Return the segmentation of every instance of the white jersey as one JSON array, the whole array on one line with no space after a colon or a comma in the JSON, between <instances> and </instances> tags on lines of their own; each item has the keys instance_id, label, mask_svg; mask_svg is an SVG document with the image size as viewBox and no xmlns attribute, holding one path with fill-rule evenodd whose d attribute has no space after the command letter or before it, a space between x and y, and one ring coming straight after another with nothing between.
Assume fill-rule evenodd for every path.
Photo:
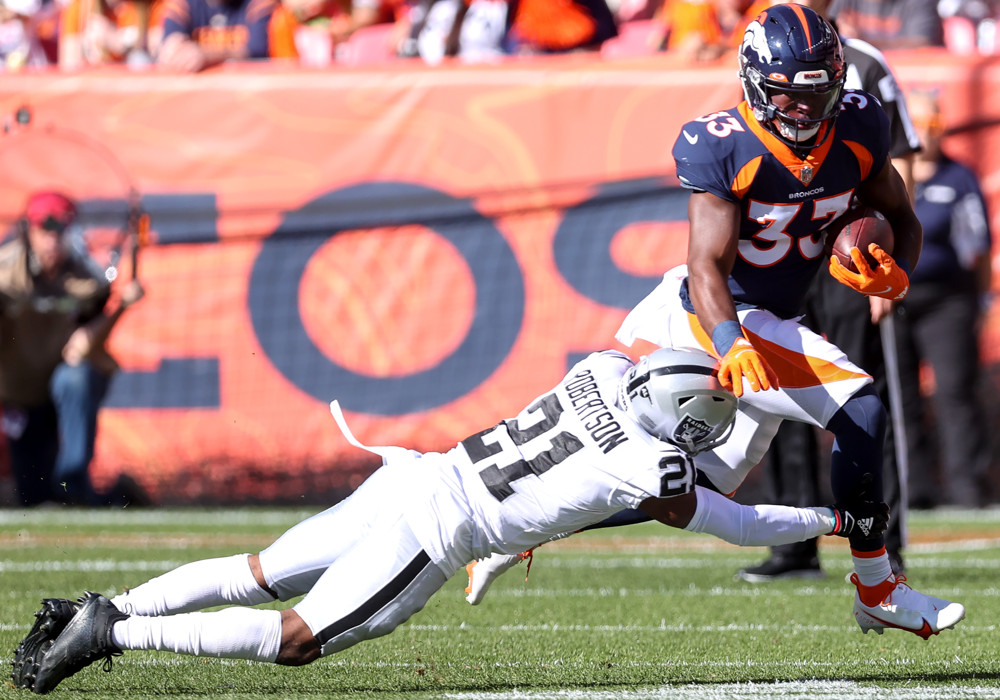
<instances>
[{"instance_id":1,"label":"white jersey","mask_svg":"<svg viewBox=\"0 0 1000 700\"><path fill-rule=\"evenodd\" d=\"M514 553L603 520L622 509L636 508L646 498L675 496L694 490L694 467L689 457L678 448L653 438L615 404L620 379L633 363L619 352L594 353L576 365L556 387L536 399L516 417L467 438L446 454L429 453L413 459L405 470L392 465L407 490L402 506L406 519L426 552L446 570L456 571L469 562L496 552Z\"/></svg>"}]
</instances>

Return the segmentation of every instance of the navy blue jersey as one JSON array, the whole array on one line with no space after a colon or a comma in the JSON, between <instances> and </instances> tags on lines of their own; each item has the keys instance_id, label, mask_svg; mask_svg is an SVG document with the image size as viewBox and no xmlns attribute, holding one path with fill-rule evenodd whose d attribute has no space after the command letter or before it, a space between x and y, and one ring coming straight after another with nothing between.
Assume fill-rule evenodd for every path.
<instances>
[{"instance_id":1,"label":"navy blue jersey","mask_svg":"<svg viewBox=\"0 0 1000 700\"><path fill-rule=\"evenodd\" d=\"M785 318L801 313L802 302L815 275L827 258L823 254L825 230L831 221L848 210L859 185L884 167L891 141L888 120L878 101L864 91L845 91L841 111L828 138L803 159L762 126L752 115L745 102L730 110L715 113L690 121L684 126L672 150L679 179L685 187L710 193L740 205L741 213L738 254L728 283L738 307L753 306L763 308Z\"/></svg>"},{"instance_id":2,"label":"navy blue jersey","mask_svg":"<svg viewBox=\"0 0 1000 700\"><path fill-rule=\"evenodd\" d=\"M205 50L223 50L231 52L246 50L248 58L268 58L270 45L269 24L272 13L278 5L277 0L241 0L230 2L223 0L166 0L164 7L163 33L165 38L174 33L183 33Z\"/></svg>"}]
</instances>

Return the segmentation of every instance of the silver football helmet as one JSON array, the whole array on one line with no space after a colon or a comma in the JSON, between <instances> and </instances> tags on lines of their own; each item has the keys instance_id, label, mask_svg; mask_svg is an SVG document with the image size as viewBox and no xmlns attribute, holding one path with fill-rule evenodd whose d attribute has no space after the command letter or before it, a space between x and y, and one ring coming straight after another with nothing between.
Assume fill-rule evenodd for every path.
<instances>
[{"instance_id":1,"label":"silver football helmet","mask_svg":"<svg viewBox=\"0 0 1000 700\"><path fill-rule=\"evenodd\" d=\"M619 386L619 399L622 405L646 431L655 437L670 443L693 455L713 448L723 443L730 436L737 407L737 398L722 387L718 379L717 361L702 350L662 348L644 357L625 373Z\"/></svg>"}]
</instances>

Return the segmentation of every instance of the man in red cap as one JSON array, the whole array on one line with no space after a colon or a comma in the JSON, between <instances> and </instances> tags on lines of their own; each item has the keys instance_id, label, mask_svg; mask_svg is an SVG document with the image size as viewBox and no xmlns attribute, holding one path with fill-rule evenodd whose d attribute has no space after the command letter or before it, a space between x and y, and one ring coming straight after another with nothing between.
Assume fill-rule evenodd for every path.
<instances>
[{"instance_id":1,"label":"man in red cap","mask_svg":"<svg viewBox=\"0 0 1000 700\"><path fill-rule=\"evenodd\" d=\"M104 346L112 327L126 308L144 295L137 281L125 287L119 307L111 313L105 309L110 295L110 285L90 261L74 253L66 241L66 231L77 220L77 205L62 193L47 191L30 195L18 224L18 236L0 246L0 402L3 431L7 436L19 503L28 507L48 501L94 506L102 501L93 491L88 472L96 436L97 414L117 365Z\"/></svg>"}]
</instances>

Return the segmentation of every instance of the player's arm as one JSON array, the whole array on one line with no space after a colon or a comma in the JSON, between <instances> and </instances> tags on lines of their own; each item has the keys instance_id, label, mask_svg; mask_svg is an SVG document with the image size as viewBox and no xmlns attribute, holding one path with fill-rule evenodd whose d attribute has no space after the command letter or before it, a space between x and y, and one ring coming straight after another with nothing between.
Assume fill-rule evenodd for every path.
<instances>
[{"instance_id":1,"label":"player's arm","mask_svg":"<svg viewBox=\"0 0 1000 700\"><path fill-rule=\"evenodd\" d=\"M892 258L903 265L910 272L915 267L921 251L923 233L921 224L914 211L906 184L891 160L887 160L882 169L874 176L863 182L859 190L859 197L884 215L893 229L894 246Z\"/></svg>"},{"instance_id":2,"label":"player's arm","mask_svg":"<svg viewBox=\"0 0 1000 700\"><path fill-rule=\"evenodd\" d=\"M640 504L639 509L661 523L693 532L706 533L740 546L770 546L802 541L823 535L847 536L862 533L866 537L878 537L886 528L890 510L885 503L860 503L849 511L843 508L823 507L798 508L773 505L741 505L711 490L698 486L692 492L672 498L648 498Z\"/></svg>"},{"instance_id":3,"label":"player's arm","mask_svg":"<svg viewBox=\"0 0 1000 700\"><path fill-rule=\"evenodd\" d=\"M689 277L688 283L691 299L701 325L709 332L724 321L738 321L735 306L728 287L728 278L734 264L737 252L740 211L738 205L706 192L695 192L690 196L688 208L690 227L687 262ZM718 350L724 354L726 348Z\"/></svg>"},{"instance_id":4,"label":"player's arm","mask_svg":"<svg viewBox=\"0 0 1000 700\"><path fill-rule=\"evenodd\" d=\"M734 302L728 287L728 278L735 262L738 248L740 210L738 205L707 192L695 192L690 197L688 210L690 226L687 261L689 294L700 324L710 334L717 353L721 359L719 375L720 382L737 396L743 395L743 376L753 391L778 387L777 376L744 335L738 319Z\"/></svg>"},{"instance_id":5,"label":"player's arm","mask_svg":"<svg viewBox=\"0 0 1000 700\"><path fill-rule=\"evenodd\" d=\"M893 230L894 247L892 256L874 243L869 244L869 252L878 263L873 267L865 261L860 250L852 248L851 255L858 272L851 272L833 256L830 261L829 272L838 281L864 294L897 301L905 297L909 288L909 273L915 266L919 257L922 244L922 227L914 212L905 183L888 159L880 171L874 176L863 182L858 193L862 201L874 207L883 214Z\"/></svg>"}]
</instances>

